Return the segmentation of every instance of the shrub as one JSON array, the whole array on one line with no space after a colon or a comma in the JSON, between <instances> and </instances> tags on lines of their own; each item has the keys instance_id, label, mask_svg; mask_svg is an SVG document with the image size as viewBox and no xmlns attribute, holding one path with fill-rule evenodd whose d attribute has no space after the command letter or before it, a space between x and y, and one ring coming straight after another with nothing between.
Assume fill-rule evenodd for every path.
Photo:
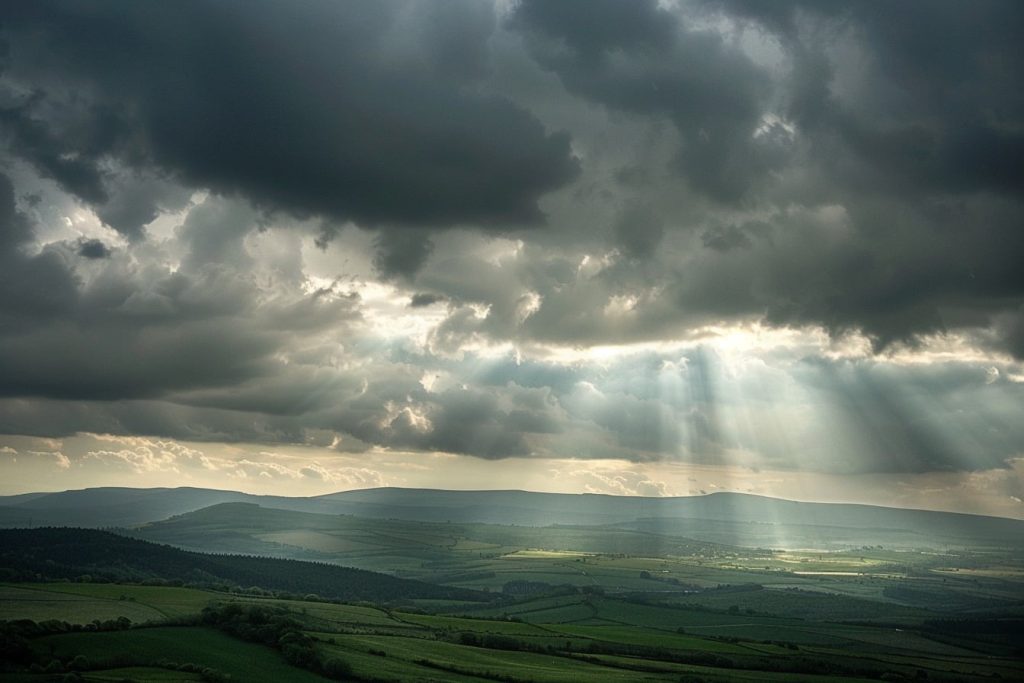
<instances>
[{"instance_id":1,"label":"shrub","mask_svg":"<svg viewBox=\"0 0 1024 683\"><path fill-rule=\"evenodd\" d=\"M331 658L322 663L322 673L329 678L340 680L350 677L352 673L352 669L348 662L337 658Z\"/></svg>"},{"instance_id":2,"label":"shrub","mask_svg":"<svg viewBox=\"0 0 1024 683\"><path fill-rule=\"evenodd\" d=\"M69 668L75 671L82 671L90 669L90 661L83 655L78 655L73 658L69 664Z\"/></svg>"}]
</instances>

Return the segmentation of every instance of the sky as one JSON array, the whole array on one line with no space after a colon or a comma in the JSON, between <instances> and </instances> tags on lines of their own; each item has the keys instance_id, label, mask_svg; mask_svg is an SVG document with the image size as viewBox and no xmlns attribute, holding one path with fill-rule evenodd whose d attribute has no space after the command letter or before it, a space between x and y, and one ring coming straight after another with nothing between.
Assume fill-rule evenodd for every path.
<instances>
[{"instance_id":1,"label":"sky","mask_svg":"<svg viewBox=\"0 0 1024 683\"><path fill-rule=\"evenodd\" d=\"M374 486L534 490L656 496L741 491L805 500L851 501L1024 517L1024 27L1024 3L993 1L664 0L194 1L168 2L0 2L0 494L97 486L199 486L300 496Z\"/></svg>"}]
</instances>

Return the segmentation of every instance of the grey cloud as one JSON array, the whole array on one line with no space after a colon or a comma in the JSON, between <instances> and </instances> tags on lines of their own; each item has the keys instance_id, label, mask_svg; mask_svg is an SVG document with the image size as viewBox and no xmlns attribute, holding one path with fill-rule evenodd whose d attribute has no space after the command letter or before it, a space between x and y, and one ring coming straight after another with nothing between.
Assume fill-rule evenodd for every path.
<instances>
[{"instance_id":1,"label":"grey cloud","mask_svg":"<svg viewBox=\"0 0 1024 683\"><path fill-rule=\"evenodd\" d=\"M14 188L7 176L0 172L0 290L4 295L0 300L0 330L14 330L29 326L36 317L61 315L73 309L78 296L76 284L60 254L53 250L45 250L33 256L27 255L23 250L33 237L31 222L16 208Z\"/></svg>"},{"instance_id":2,"label":"grey cloud","mask_svg":"<svg viewBox=\"0 0 1024 683\"><path fill-rule=\"evenodd\" d=\"M14 153L34 164L44 176L54 180L67 191L97 205L106 202L108 197L102 172L95 158L108 151L116 124L110 120L109 112L99 107L90 109L90 121L84 134L72 125L70 130L62 130L59 122L45 122L33 116L33 110L42 104L45 98L37 92L21 104L0 109L0 129Z\"/></svg>"},{"instance_id":3,"label":"grey cloud","mask_svg":"<svg viewBox=\"0 0 1024 683\"><path fill-rule=\"evenodd\" d=\"M111 173L106 179L107 197L105 201L97 203L97 216L105 223L124 235L134 239L141 237L145 227L163 212L184 209L191 194L190 191L164 179L140 172L136 169L117 173Z\"/></svg>"},{"instance_id":4,"label":"grey cloud","mask_svg":"<svg viewBox=\"0 0 1024 683\"><path fill-rule=\"evenodd\" d=\"M614 224L614 229L616 241L630 257L639 258L650 258L654 253L664 234L664 230L661 219L648 207L636 202L630 202L623 210Z\"/></svg>"},{"instance_id":5,"label":"grey cloud","mask_svg":"<svg viewBox=\"0 0 1024 683\"><path fill-rule=\"evenodd\" d=\"M110 248L99 239L89 239L87 240L82 240L79 245L78 250L79 255L89 259L101 259L109 257L112 252Z\"/></svg>"},{"instance_id":6,"label":"grey cloud","mask_svg":"<svg viewBox=\"0 0 1024 683\"><path fill-rule=\"evenodd\" d=\"M922 335L982 327L1003 331L1002 347L1021 357L1009 324L997 323L1024 300L1024 282L1014 256L1024 248L1017 225L1022 221L1020 132L1024 106L1017 87L1024 67L1017 45L1024 18L1017 2L989 2L976 11L957 2L901 3L897 9L876 3L790 3L708 2L724 19L768 29L759 39L777 45L785 61L773 70L761 69L719 35L692 28L691 5L675 13L651 3L557 3L521 3L511 25L526 34L532 54L573 93L622 113L667 116L683 137L680 164L692 187L768 217L749 232L747 219L712 210L667 233L658 251L631 267L607 268L603 293L590 285L573 296L538 288L545 304L521 329L531 337L597 342L624 338L619 328L597 311L624 288L640 299L628 327L633 338L652 338L711 319L759 318L773 324L822 325L837 335L862 330L880 352L898 343L915 344ZM847 216L845 228L808 227L808 215L840 206ZM687 239L669 233L699 230L707 253L697 257ZM619 222L612 238L629 254L628 233ZM642 295L643 288L661 288L672 303ZM574 319L582 309L591 312L585 324ZM765 124L762 114L774 114L780 121Z\"/></svg>"},{"instance_id":7,"label":"grey cloud","mask_svg":"<svg viewBox=\"0 0 1024 683\"><path fill-rule=\"evenodd\" d=\"M0 217L3 229L0 245L0 286L5 293L0 305L0 395L92 400L163 397L171 392L202 387L230 385L272 373L278 363L271 355L285 344L290 330L314 330L310 319L336 326L354 318L351 300L317 301L315 295L276 296L273 301L261 301L252 275L230 267L231 260L222 254L212 264L186 258L184 267L173 273L163 264L137 264L127 252L113 253L100 242L52 243L33 256L20 248L31 239L31 224L15 207L10 182L0 182ZM184 237L190 239L189 226L200 220L213 220L217 229L201 231L197 252L213 250L208 236L229 234L218 231L233 215L223 212L211 214L201 205L185 220ZM88 278L75 269L83 252L91 262ZM249 220L240 221L243 230L249 229Z\"/></svg>"},{"instance_id":8,"label":"grey cloud","mask_svg":"<svg viewBox=\"0 0 1024 683\"><path fill-rule=\"evenodd\" d=\"M576 171L565 133L547 133L531 114L505 99L481 94L471 86L487 68L483 47L495 24L489 7L471 3L432 6L402 2L308 3L286 6L268 2L222 3L197 2L127 6L101 1L87 7L45 2L7 7L5 75L14 93L29 86L34 94L3 110L3 124L13 151L74 194L95 205L117 228L133 230L149 217L151 202L111 203L101 161L109 156L135 168L155 167L170 173L186 185L242 194L261 205L305 215L320 214L367 224L494 225L540 221L537 197L571 180Z\"/></svg>"},{"instance_id":9,"label":"grey cloud","mask_svg":"<svg viewBox=\"0 0 1024 683\"><path fill-rule=\"evenodd\" d=\"M444 301L444 297L439 295L427 292L417 292L410 299L409 306L412 308L422 308L434 305L435 304Z\"/></svg>"},{"instance_id":10,"label":"grey cloud","mask_svg":"<svg viewBox=\"0 0 1024 683\"><path fill-rule=\"evenodd\" d=\"M376 240L377 253L374 264L379 273L386 278L390 278L403 275L407 276L415 273L423 266L433 249L433 245L428 234L414 231L385 231L380 234Z\"/></svg>"},{"instance_id":11,"label":"grey cloud","mask_svg":"<svg viewBox=\"0 0 1024 683\"><path fill-rule=\"evenodd\" d=\"M737 226L733 225L719 225L708 228L701 236L702 241L705 247L719 251L724 252L734 249L747 247L751 246L751 240L744 230Z\"/></svg>"},{"instance_id":12,"label":"grey cloud","mask_svg":"<svg viewBox=\"0 0 1024 683\"><path fill-rule=\"evenodd\" d=\"M767 74L741 53L729 47L718 33L688 28L672 11L659 8L653 0L624 3L612 1L552 3L528 0L519 4L511 24L529 34L532 53L544 66L557 74L568 90L600 104L634 114L665 116L671 120L680 134L682 144L678 164L683 175L692 186L719 201L738 201L775 165L778 152L771 140L755 137L769 94Z\"/></svg>"}]
</instances>

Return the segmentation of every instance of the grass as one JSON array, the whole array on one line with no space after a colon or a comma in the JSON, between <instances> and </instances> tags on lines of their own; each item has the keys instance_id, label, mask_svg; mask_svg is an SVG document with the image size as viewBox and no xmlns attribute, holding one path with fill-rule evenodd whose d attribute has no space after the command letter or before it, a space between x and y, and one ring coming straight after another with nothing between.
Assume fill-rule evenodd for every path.
<instances>
[{"instance_id":1,"label":"grass","mask_svg":"<svg viewBox=\"0 0 1024 683\"><path fill-rule=\"evenodd\" d=\"M319 653L344 659L359 679L402 682L535 681L676 681L692 675L707 681L856 681L850 672L867 672L875 680L888 670L913 678L922 669L933 680L1024 680L1019 643L978 634L937 636L921 627L922 620L977 615L1021 618L1020 557L991 555L959 555L870 549L841 553L745 551L632 532L575 528L539 529L466 524L437 525L337 517L312 520L297 513L284 528L269 528L258 520L242 530L235 520L210 520L211 530L227 540L247 534L250 542L325 554L333 561L383 568L400 575L498 591L510 580L585 586L586 591L530 598L508 595L492 603L428 600L350 605L238 595L185 588L70 583L0 585L0 618L61 619L83 623L125 615L134 621L193 615L212 602L235 601L285 608L314 637ZM100 657L119 650L139 655L136 664L153 663L154 657L202 664L231 674L234 681L320 680L307 672L288 666L275 650L234 640L217 631L181 626L106 633L76 633L37 639L39 651ZM193 675L149 668L120 676L155 681L196 680ZM117 680L115 670L90 671L90 680ZM796 673L828 670L830 664L846 678ZM606 553L614 545L628 552Z\"/></svg>"},{"instance_id":2,"label":"grass","mask_svg":"<svg viewBox=\"0 0 1024 683\"><path fill-rule=\"evenodd\" d=\"M127 600L150 607L166 617L183 616L196 613L213 600L217 599L224 594L212 591L166 586L153 586L110 584L71 583L46 584L18 584L18 586L35 586L49 591L92 598L97 600L120 601L122 596Z\"/></svg>"},{"instance_id":3,"label":"grass","mask_svg":"<svg viewBox=\"0 0 1024 683\"><path fill-rule=\"evenodd\" d=\"M997 673L1007 680L1024 678L1021 666L1004 647L1002 656L981 656L967 640L953 644L939 643L912 628L848 624L634 603L608 596L575 594L540 598L473 612L468 616L417 613L376 607L242 596L181 588L99 584L27 584L0 587L1 596L37 595L68 613L78 610L82 621L93 621L88 610L111 606L194 614L211 601L236 601L285 608L314 636L319 653L344 659L360 679L403 682L536 681L594 680L599 682L676 681L686 674L710 681L854 681L857 677L831 678L786 670L804 660L835 663L836 671L898 671L913 677L919 668L938 678L947 674L978 682ZM276 650L233 639L220 632L193 626L166 626L111 632L79 632L39 638L32 643L41 658L83 656L105 668L89 672L89 680L196 680L194 676L151 667L159 660L195 663L231 674L235 681L316 681L319 677L288 665ZM742 596L786 591L761 590L722 594ZM118 673L109 667L137 666L135 674ZM519 620L510 621L497 611L513 612ZM130 653L131 659L116 659L115 653ZM706 657L722 657L721 663L707 662ZM476 634L469 642L463 634Z\"/></svg>"},{"instance_id":4,"label":"grass","mask_svg":"<svg viewBox=\"0 0 1024 683\"><path fill-rule=\"evenodd\" d=\"M386 652L388 661L398 660L415 664L428 660L438 669L488 679L503 676L517 680L541 683L564 683L569 675L575 680L613 683L651 680L649 676L637 671L629 671L587 663L556 656L527 652L501 651L416 638L379 636L338 636L336 648L342 652L353 649L363 651L371 649Z\"/></svg>"},{"instance_id":5,"label":"grass","mask_svg":"<svg viewBox=\"0 0 1024 683\"><path fill-rule=\"evenodd\" d=\"M144 681L148 683L173 683L197 681L202 681L200 674L173 671L149 667L125 667L85 673L84 677L86 681L94 681L98 683L122 683L127 680L134 681Z\"/></svg>"},{"instance_id":6,"label":"grass","mask_svg":"<svg viewBox=\"0 0 1024 683\"><path fill-rule=\"evenodd\" d=\"M85 624L96 620L105 621L125 617L137 623L160 619L166 615L151 606L134 602L84 596L49 590L39 587L20 587L0 585L0 620L30 619L36 621L59 620L77 624Z\"/></svg>"},{"instance_id":7,"label":"grass","mask_svg":"<svg viewBox=\"0 0 1024 683\"><path fill-rule=\"evenodd\" d=\"M751 650L746 646L691 636L620 626L555 625L548 628L554 632L601 641L664 648L669 649L708 652L716 654L750 654Z\"/></svg>"},{"instance_id":8,"label":"grass","mask_svg":"<svg viewBox=\"0 0 1024 683\"><path fill-rule=\"evenodd\" d=\"M666 680L681 680L677 677L681 674L698 676L705 681L719 683L777 681L787 683L873 683L878 679L867 678L825 675L813 675L785 672L730 670L726 671L710 667L678 664L667 662L651 662L634 658L610 655L598 655L593 658L610 665L627 667L634 666L643 666L654 672L675 674Z\"/></svg>"},{"instance_id":9,"label":"grass","mask_svg":"<svg viewBox=\"0 0 1024 683\"><path fill-rule=\"evenodd\" d=\"M126 681L150 683L191 683L203 680L200 674L174 671L152 667L122 667L82 672L82 676L85 681L96 683L122 683ZM59 673L55 679L54 675L22 673L3 674L4 683L49 683L62 677Z\"/></svg>"},{"instance_id":10,"label":"grass","mask_svg":"<svg viewBox=\"0 0 1024 683\"><path fill-rule=\"evenodd\" d=\"M240 641L214 630L196 627L160 627L111 632L83 632L44 637L32 642L42 654L60 657L83 655L93 663L118 665L117 657L125 657L137 665L151 665L160 660L168 660L180 663L194 663L232 674L234 679L254 683L275 683L286 680L301 683L321 682L325 679L303 670L289 666L278 652L265 647Z\"/></svg>"},{"instance_id":11,"label":"grass","mask_svg":"<svg viewBox=\"0 0 1024 683\"><path fill-rule=\"evenodd\" d=\"M444 616L405 614L399 613L398 617L404 622L432 629L445 630L464 630L482 633L490 633L515 636L542 636L549 635L549 631L533 624L504 621L472 619Z\"/></svg>"}]
</instances>

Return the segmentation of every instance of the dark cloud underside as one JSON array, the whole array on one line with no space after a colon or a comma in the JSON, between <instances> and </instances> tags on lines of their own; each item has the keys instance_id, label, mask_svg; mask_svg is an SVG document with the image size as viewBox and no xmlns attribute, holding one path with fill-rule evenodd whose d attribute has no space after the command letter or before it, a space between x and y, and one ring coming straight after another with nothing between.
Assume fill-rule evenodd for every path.
<instances>
[{"instance_id":1,"label":"dark cloud underside","mask_svg":"<svg viewBox=\"0 0 1024 683\"><path fill-rule=\"evenodd\" d=\"M15 152L72 193L97 206L116 229L136 233L152 212L115 210L101 161L108 156L134 168L157 167L192 185L245 196L264 206L373 224L447 225L453 223L492 225L539 222L538 196L569 181L576 171L565 133L548 133L530 113L506 99L476 93L474 84L488 67L481 46L494 27L489 9L476 3L446 3L444 7L375 2L286 4L258 2L124 4L112 2L6 4L4 24L9 45L6 75L31 91L5 108L0 119ZM402 22L412 25L421 35L402 34Z\"/></svg>"}]
</instances>

